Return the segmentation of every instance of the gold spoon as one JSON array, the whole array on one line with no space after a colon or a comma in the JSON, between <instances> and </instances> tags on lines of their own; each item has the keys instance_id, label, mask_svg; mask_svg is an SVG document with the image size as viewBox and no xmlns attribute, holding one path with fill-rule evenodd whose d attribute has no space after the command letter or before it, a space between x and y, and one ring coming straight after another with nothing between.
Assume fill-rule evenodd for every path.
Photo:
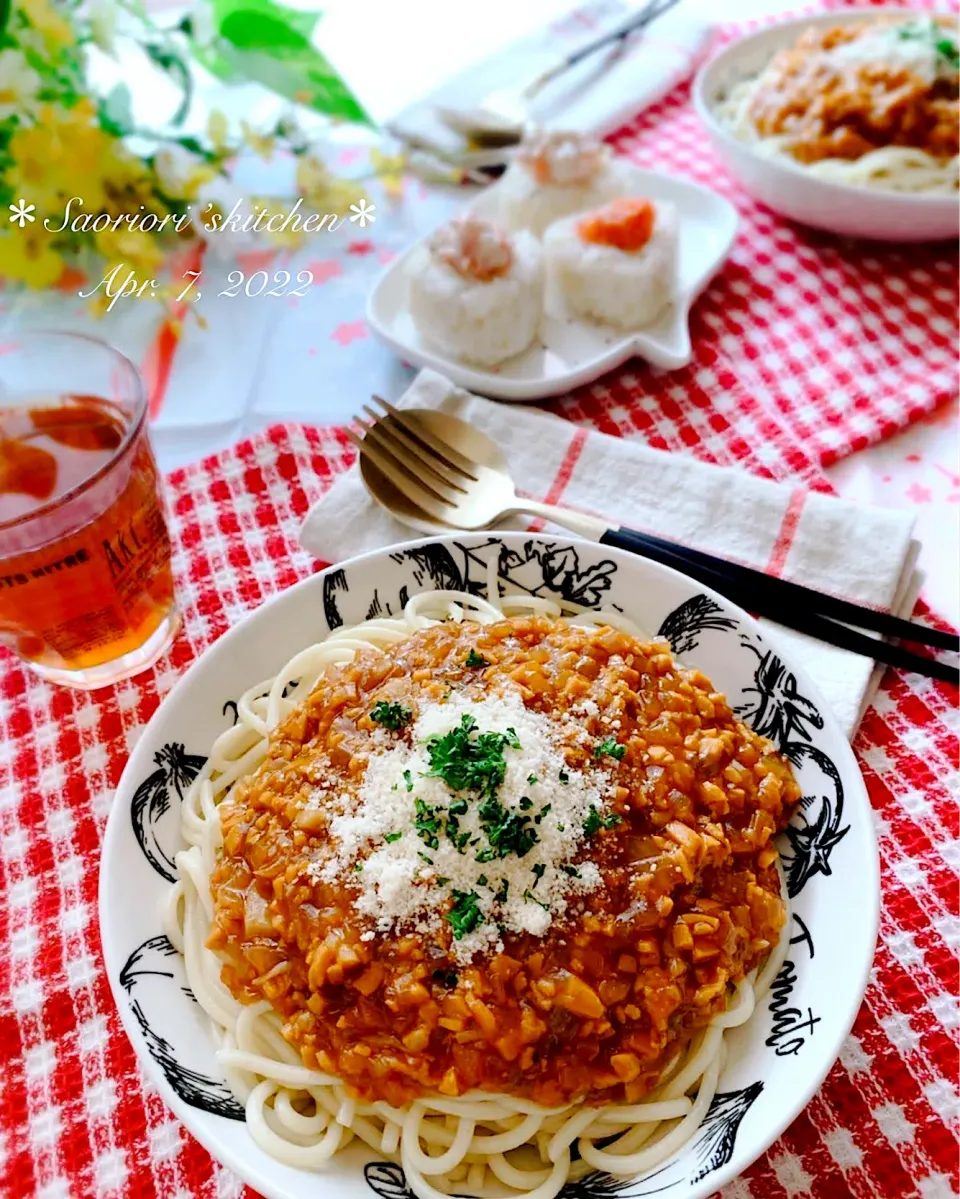
<instances>
[{"instance_id":1,"label":"gold spoon","mask_svg":"<svg viewBox=\"0 0 960 1199\"><path fill-rule=\"evenodd\" d=\"M360 450L360 474L373 499L395 518L420 531L430 533L488 528L511 515L523 513L545 518L593 540L607 532L608 522L518 495L501 447L479 429L445 412L415 408L400 410L378 397L373 397L387 411L385 417L364 406L371 423L357 422L364 431L363 440L347 431Z\"/></svg>"}]
</instances>

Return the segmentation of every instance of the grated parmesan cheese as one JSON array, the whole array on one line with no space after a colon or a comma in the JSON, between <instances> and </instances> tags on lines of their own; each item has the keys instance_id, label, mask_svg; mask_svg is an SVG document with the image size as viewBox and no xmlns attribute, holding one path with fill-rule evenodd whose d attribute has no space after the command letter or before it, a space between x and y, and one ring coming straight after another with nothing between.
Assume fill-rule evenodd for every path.
<instances>
[{"instance_id":1,"label":"grated parmesan cheese","mask_svg":"<svg viewBox=\"0 0 960 1199\"><path fill-rule=\"evenodd\" d=\"M348 878L359 890L355 908L381 933L406 927L424 933L440 928L457 893L475 898L476 924L451 946L455 957L463 963L479 952L502 947L501 931L542 937L575 897L603 885L599 868L592 861L571 866L585 839L584 824L592 808L601 811L611 783L600 767L580 771L568 767L563 746L589 739L577 722L526 709L518 690L510 689L497 696L474 700L454 694L447 702L425 706L412 728L411 744L392 738L388 748L369 757L359 793L330 823L330 839L323 858L312 863L308 872L316 881ZM490 846L479 813L482 801L477 795L452 791L441 777L425 777L430 768L428 742L459 728L465 715L477 722L475 736L485 733L515 734L520 748L504 747L505 774L495 798L507 813L524 813L538 840L520 857L516 852L477 861ZM417 833L418 800L442 821L432 848ZM457 835L470 834L463 850L445 833L451 804L457 801Z\"/></svg>"}]
</instances>

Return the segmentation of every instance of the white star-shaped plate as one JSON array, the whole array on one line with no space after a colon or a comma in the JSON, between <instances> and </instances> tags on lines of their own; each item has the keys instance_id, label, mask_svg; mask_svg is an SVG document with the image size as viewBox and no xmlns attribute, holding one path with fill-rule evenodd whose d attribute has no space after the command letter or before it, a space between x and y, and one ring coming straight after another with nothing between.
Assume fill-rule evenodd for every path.
<instances>
[{"instance_id":1,"label":"white star-shaped plate","mask_svg":"<svg viewBox=\"0 0 960 1199\"><path fill-rule=\"evenodd\" d=\"M738 214L729 202L711 190L680 178L637 168L633 193L676 204L680 218L678 284L676 298L655 324L630 333L570 315L561 296L548 290L539 337L529 349L491 369L476 368L441 352L420 337L408 309L408 263L417 246L413 246L387 267L368 298L366 318L376 336L407 362L434 369L469 391L505 400L532 401L559 394L595 380L635 355L666 371L687 366L692 357L689 317L691 306L725 262L736 235ZM478 215L495 221L499 206L498 187L494 184L468 207Z\"/></svg>"}]
</instances>

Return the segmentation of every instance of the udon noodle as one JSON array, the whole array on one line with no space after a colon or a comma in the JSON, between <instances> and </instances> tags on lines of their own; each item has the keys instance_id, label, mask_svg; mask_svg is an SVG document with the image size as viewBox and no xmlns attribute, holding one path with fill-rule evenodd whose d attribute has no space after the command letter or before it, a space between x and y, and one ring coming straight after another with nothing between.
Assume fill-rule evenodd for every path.
<instances>
[{"instance_id":1,"label":"udon noodle","mask_svg":"<svg viewBox=\"0 0 960 1199\"><path fill-rule=\"evenodd\" d=\"M726 986L712 1017L667 1055L655 1085L637 1098L606 1102L575 1097L545 1106L526 1094L474 1089L462 1094L419 1093L403 1104L359 1092L335 1072L309 1067L284 1031L285 1017L269 999L240 1001L223 979L228 956L207 946L220 915L211 880L219 877L225 852L221 805L269 759L271 734L285 723L325 676L377 654L390 655L442 621L472 629L500 628L505 617L522 622L555 621L562 609L548 600L509 595L494 603L457 592L432 592L412 598L401 616L340 629L296 655L273 677L250 688L237 702L237 722L216 739L204 768L182 804L182 834L186 847L175 857L180 877L172 890L165 913L165 929L183 958L189 987L213 1027L219 1065L245 1110L248 1130L258 1145L277 1160L301 1169L319 1169L354 1140L403 1165L411 1191L421 1199L489 1187L535 1199L552 1199L568 1179L595 1169L627 1177L647 1171L679 1150L696 1131L713 1099L726 1057L725 1033L747 1021L780 967L788 934L742 977ZM618 612L568 612L575 637L614 626L632 639L641 635Z\"/></svg>"}]
</instances>

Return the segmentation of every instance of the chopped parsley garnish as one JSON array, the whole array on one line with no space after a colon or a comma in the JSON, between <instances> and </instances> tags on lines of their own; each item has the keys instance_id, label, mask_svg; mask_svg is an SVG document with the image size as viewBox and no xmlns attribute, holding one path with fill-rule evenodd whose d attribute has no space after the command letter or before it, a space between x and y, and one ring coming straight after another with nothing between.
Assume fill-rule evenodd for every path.
<instances>
[{"instance_id":1,"label":"chopped parsley garnish","mask_svg":"<svg viewBox=\"0 0 960 1199\"><path fill-rule=\"evenodd\" d=\"M435 880L438 886L443 886L447 885L450 881L450 879L446 877L439 877Z\"/></svg>"},{"instance_id":2,"label":"chopped parsley garnish","mask_svg":"<svg viewBox=\"0 0 960 1199\"><path fill-rule=\"evenodd\" d=\"M538 863L533 865L533 872L535 879L533 886L534 889L542 878L546 870L546 864Z\"/></svg>"},{"instance_id":3,"label":"chopped parsley garnish","mask_svg":"<svg viewBox=\"0 0 960 1199\"><path fill-rule=\"evenodd\" d=\"M919 40L928 39L932 42L934 50L942 59L954 69L960 68L960 50L956 41L949 36L933 21L925 22L912 22L897 28L897 35L900 40Z\"/></svg>"},{"instance_id":4,"label":"chopped parsley garnish","mask_svg":"<svg viewBox=\"0 0 960 1199\"><path fill-rule=\"evenodd\" d=\"M583 826L584 835L589 838L593 836L602 829L612 829L622 822L622 817L616 813L600 814L594 805L591 805L586 819Z\"/></svg>"},{"instance_id":5,"label":"chopped parsley garnish","mask_svg":"<svg viewBox=\"0 0 960 1199\"><path fill-rule=\"evenodd\" d=\"M530 889L528 889L523 893L523 898L531 902L535 903L546 911L550 910L547 904L540 901L533 895Z\"/></svg>"},{"instance_id":6,"label":"chopped parsley garnish","mask_svg":"<svg viewBox=\"0 0 960 1199\"><path fill-rule=\"evenodd\" d=\"M505 735L509 746L514 749L521 749L521 744L518 735L513 727L507 727Z\"/></svg>"},{"instance_id":7,"label":"chopped parsley garnish","mask_svg":"<svg viewBox=\"0 0 960 1199\"><path fill-rule=\"evenodd\" d=\"M439 838L438 834L441 828L441 820L437 813L437 809L432 808L418 797L415 801L416 817L414 823L415 828L420 839L431 849L439 849Z\"/></svg>"},{"instance_id":8,"label":"chopped parsley garnish","mask_svg":"<svg viewBox=\"0 0 960 1199\"><path fill-rule=\"evenodd\" d=\"M393 843L402 838L402 832L393 832L385 835L384 840L388 843Z\"/></svg>"},{"instance_id":9,"label":"chopped parsley garnish","mask_svg":"<svg viewBox=\"0 0 960 1199\"><path fill-rule=\"evenodd\" d=\"M524 811L530 810L533 806L533 802L528 796L522 796L519 802L519 808Z\"/></svg>"},{"instance_id":10,"label":"chopped parsley garnish","mask_svg":"<svg viewBox=\"0 0 960 1199\"><path fill-rule=\"evenodd\" d=\"M354 866L354 872L363 872L363 862L357 862Z\"/></svg>"},{"instance_id":11,"label":"chopped parsley garnish","mask_svg":"<svg viewBox=\"0 0 960 1199\"><path fill-rule=\"evenodd\" d=\"M455 890L453 908L446 914L446 918L452 927L454 939L459 940L474 930L482 921L482 914L478 906L478 895L474 891L467 892Z\"/></svg>"},{"instance_id":12,"label":"chopped parsley garnish","mask_svg":"<svg viewBox=\"0 0 960 1199\"><path fill-rule=\"evenodd\" d=\"M426 745L431 765L425 776L442 778L452 791L472 791L484 796L492 796L503 782L506 769L504 750L507 746L519 748L515 732L509 729L507 734L483 733L473 737L477 727L476 720L468 714L464 714L458 727L443 735L431 738Z\"/></svg>"},{"instance_id":13,"label":"chopped parsley garnish","mask_svg":"<svg viewBox=\"0 0 960 1199\"><path fill-rule=\"evenodd\" d=\"M403 776L406 786L406 790L409 794L414 788L414 785L411 772L408 768L403 771Z\"/></svg>"},{"instance_id":14,"label":"chopped parsley garnish","mask_svg":"<svg viewBox=\"0 0 960 1199\"><path fill-rule=\"evenodd\" d=\"M500 887L494 898L496 902L502 904L506 903L509 890L509 880L503 879Z\"/></svg>"},{"instance_id":15,"label":"chopped parsley garnish","mask_svg":"<svg viewBox=\"0 0 960 1199\"><path fill-rule=\"evenodd\" d=\"M370 712L370 718L375 722L390 730L397 731L412 719L412 711L397 702L380 701Z\"/></svg>"},{"instance_id":16,"label":"chopped parsley garnish","mask_svg":"<svg viewBox=\"0 0 960 1199\"><path fill-rule=\"evenodd\" d=\"M436 981L449 988L454 988L457 984L458 980L458 976L455 971L449 970L435 969L432 974L432 978Z\"/></svg>"},{"instance_id":17,"label":"chopped parsley garnish","mask_svg":"<svg viewBox=\"0 0 960 1199\"><path fill-rule=\"evenodd\" d=\"M529 785L533 785L537 784L538 780L537 776L534 774L528 775L527 781Z\"/></svg>"},{"instance_id":18,"label":"chopped parsley garnish","mask_svg":"<svg viewBox=\"0 0 960 1199\"><path fill-rule=\"evenodd\" d=\"M479 876L477 881L479 885L486 887L489 885L487 877L485 874Z\"/></svg>"},{"instance_id":19,"label":"chopped parsley garnish","mask_svg":"<svg viewBox=\"0 0 960 1199\"><path fill-rule=\"evenodd\" d=\"M960 68L960 51L956 42L947 37L943 37L938 39L935 43L935 48L938 54L951 66L955 69Z\"/></svg>"},{"instance_id":20,"label":"chopped parsley garnish","mask_svg":"<svg viewBox=\"0 0 960 1199\"><path fill-rule=\"evenodd\" d=\"M491 797L485 800L478 810L480 822L492 852L491 856L503 858L514 852L521 858L538 842L538 836L530 824L530 819L528 815L505 809L496 798Z\"/></svg>"},{"instance_id":21,"label":"chopped parsley garnish","mask_svg":"<svg viewBox=\"0 0 960 1199\"><path fill-rule=\"evenodd\" d=\"M495 852L489 848L478 851L475 860L479 863L485 863L493 860L496 856Z\"/></svg>"},{"instance_id":22,"label":"chopped parsley garnish","mask_svg":"<svg viewBox=\"0 0 960 1199\"><path fill-rule=\"evenodd\" d=\"M569 775L566 771L562 770L559 773L558 777L561 784L566 785L569 781Z\"/></svg>"},{"instance_id":23,"label":"chopped parsley garnish","mask_svg":"<svg viewBox=\"0 0 960 1199\"><path fill-rule=\"evenodd\" d=\"M580 878L580 873L578 869L571 865L565 864L560 867L562 871L571 877L576 878Z\"/></svg>"},{"instance_id":24,"label":"chopped parsley garnish","mask_svg":"<svg viewBox=\"0 0 960 1199\"><path fill-rule=\"evenodd\" d=\"M434 864L432 859L429 856L422 852L418 852L418 857L426 863L431 866Z\"/></svg>"},{"instance_id":25,"label":"chopped parsley garnish","mask_svg":"<svg viewBox=\"0 0 960 1199\"><path fill-rule=\"evenodd\" d=\"M608 737L597 744L594 750L594 756L597 758L608 756L613 758L618 761L622 760L626 751L626 746L617 742L614 737Z\"/></svg>"},{"instance_id":26,"label":"chopped parsley garnish","mask_svg":"<svg viewBox=\"0 0 960 1199\"><path fill-rule=\"evenodd\" d=\"M471 649L465 661L465 666L470 669L485 667L489 665L488 661L473 649Z\"/></svg>"},{"instance_id":27,"label":"chopped parsley garnish","mask_svg":"<svg viewBox=\"0 0 960 1199\"><path fill-rule=\"evenodd\" d=\"M553 804L547 803L534 818L534 823L538 826L541 822L542 818L546 816L551 810ZM559 831L563 831L563 826L558 824Z\"/></svg>"},{"instance_id":28,"label":"chopped parsley garnish","mask_svg":"<svg viewBox=\"0 0 960 1199\"><path fill-rule=\"evenodd\" d=\"M452 801L449 805L448 812L454 816L458 816L466 814L468 810L468 804L465 799L459 798Z\"/></svg>"}]
</instances>

